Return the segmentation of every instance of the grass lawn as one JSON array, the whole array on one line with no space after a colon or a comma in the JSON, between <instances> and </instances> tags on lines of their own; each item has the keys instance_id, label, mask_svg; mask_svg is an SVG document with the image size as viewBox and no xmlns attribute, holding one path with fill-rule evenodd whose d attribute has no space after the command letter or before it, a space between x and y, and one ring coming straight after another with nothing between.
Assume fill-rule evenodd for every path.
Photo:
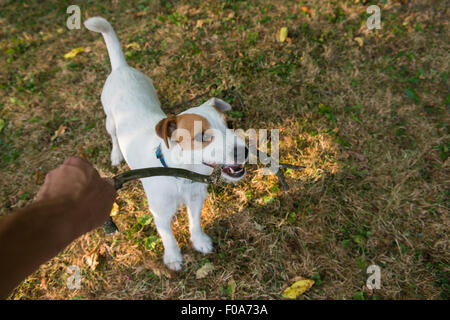
<instances>
[{"instance_id":1,"label":"grass lawn","mask_svg":"<svg viewBox=\"0 0 450 320\"><path fill-rule=\"evenodd\" d=\"M449 8L446 0L327 1L323 0L295 1L207 1L125 0L103 1L89 0L80 5L82 20L99 14L109 20L117 32L129 64L152 78L165 111L170 115L181 111L168 107L202 93L215 83L217 93L233 86L241 93L247 108L243 110L232 100L236 128L280 129L280 161L308 167L303 172L287 171L288 193L281 192L276 177L259 175L257 166L247 166L247 176L241 184L211 186L202 214L203 227L216 243L214 252L203 256L191 247L185 209L181 208L173 227L186 262L182 271L175 274L162 265L163 248L151 218L140 182L129 183L119 192L115 220L121 233L107 237L101 228L83 236L25 280L9 297L15 299L282 299L281 292L300 278L315 280L315 284L298 299L449 299L450 288L449 191L449 69L450 55ZM105 128L105 117L100 101L101 88L111 69L102 36L86 29L68 30L66 9L72 1L4 1L0 5L0 216L31 203L46 174L74 153L89 159L104 177L128 170L126 163L115 169L110 164L111 142ZM378 4L381 9L381 30L366 28L367 5ZM366 287L367 267L374 264L381 268L381 289L372 291ZM79 266L82 278L80 290L67 289L68 266ZM215 267L204 279L196 279L196 271L208 262ZM63 55L80 46L84 51L69 60ZM288 38L281 43L278 36L282 27L288 28Z\"/></svg>"}]
</instances>

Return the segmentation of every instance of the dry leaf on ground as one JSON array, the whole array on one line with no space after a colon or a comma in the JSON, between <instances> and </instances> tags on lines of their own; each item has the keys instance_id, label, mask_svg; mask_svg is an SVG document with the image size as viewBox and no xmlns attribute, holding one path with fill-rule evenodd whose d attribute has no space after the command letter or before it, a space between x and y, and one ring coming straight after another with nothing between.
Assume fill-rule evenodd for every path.
<instances>
[{"instance_id":1,"label":"dry leaf on ground","mask_svg":"<svg viewBox=\"0 0 450 320\"><path fill-rule=\"evenodd\" d=\"M119 213L119 207L117 203L115 201L113 204L112 210L111 208L110 216L114 217L115 216Z\"/></svg>"},{"instance_id":2,"label":"dry leaf on ground","mask_svg":"<svg viewBox=\"0 0 450 320\"><path fill-rule=\"evenodd\" d=\"M236 287L237 285L234 279L230 279L228 282L228 287L230 291L231 299L234 300L235 298Z\"/></svg>"},{"instance_id":3,"label":"dry leaf on ground","mask_svg":"<svg viewBox=\"0 0 450 320\"><path fill-rule=\"evenodd\" d=\"M312 14L312 11L314 11L310 8L306 6L301 6L301 8L300 8L302 12L304 12L308 14Z\"/></svg>"},{"instance_id":4,"label":"dry leaf on ground","mask_svg":"<svg viewBox=\"0 0 450 320\"><path fill-rule=\"evenodd\" d=\"M140 45L136 42L131 42L133 43L130 43L125 46L127 48L125 49L130 49L130 48L135 50L139 50L141 49Z\"/></svg>"},{"instance_id":5,"label":"dry leaf on ground","mask_svg":"<svg viewBox=\"0 0 450 320\"><path fill-rule=\"evenodd\" d=\"M287 27L282 27L280 30L279 36L279 40L280 42L284 42L286 39L288 34L288 30Z\"/></svg>"},{"instance_id":6,"label":"dry leaf on ground","mask_svg":"<svg viewBox=\"0 0 450 320\"><path fill-rule=\"evenodd\" d=\"M214 270L214 266L213 264L208 262L199 269L197 270L196 275L196 279L201 279L206 277L210 272Z\"/></svg>"},{"instance_id":7,"label":"dry leaf on ground","mask_svg":"<svg viewBox=\"0 0 450 320\"><path fill-rule=\"evenodd\" d=\"M79 47L77 48L76 48L65 54L64 57L65 59L69 59L73 58L80 53L84 51L84 48L83 47Z\"/></svg>"},{"instance_id":8,"label":"dry leaf on ground","mask_svg":"<svg viewBox=\"0 0 450 320\"><path fill-rule=\"evenodd\" d=\"M282 297L290 299L294 299L305 292L313 286L314 282L313 280L305 279L297 281L294 284L289 287L282 293Z\"/></svg>"},{"instance_id":9,"label":"dry leaf on ground","mask_svg":"<svg viewBox=\"0 0 450 320\"><path fill-rule=\"evenodd\" d=\"M355 37L354 39L359 45L361 47L363 46L364 42L363 38L359 37Z\"/></svg>"},{"instance_id":10,"label":"dry leaf on ground","mask_svg":"<svg viewBox=\"0 0 450 320\"><path fill-rule=\"evenodd\" d=\"M55 132L51 139L51 141L53 141L60 136L64 134L65 130L67 129L67 127L63 125L60 125L58 129Z\"/></svg>"}]
</instances>

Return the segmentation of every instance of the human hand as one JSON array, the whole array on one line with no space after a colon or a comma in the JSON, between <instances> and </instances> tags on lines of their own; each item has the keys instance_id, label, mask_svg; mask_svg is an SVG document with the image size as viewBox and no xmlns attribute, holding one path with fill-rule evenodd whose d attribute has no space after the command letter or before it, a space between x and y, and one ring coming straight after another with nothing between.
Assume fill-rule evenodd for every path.
<instances>
[{"instance_id":1,"label":"human hand","mask_svg":"<svg viewBox=\"0 0 450 320\"><path fill-rule=\"evenodd\" d=\"M95 168L86 160L73 156L67 159L62 165L47 174L45 180L36 197L34 202L39 202L49 200L62 200L68 204L69 212L68 216L78 236L83 234L103 224L109 216L116 195L117 195L111 179L102 179Z\"/></svg>"}]
</instances>

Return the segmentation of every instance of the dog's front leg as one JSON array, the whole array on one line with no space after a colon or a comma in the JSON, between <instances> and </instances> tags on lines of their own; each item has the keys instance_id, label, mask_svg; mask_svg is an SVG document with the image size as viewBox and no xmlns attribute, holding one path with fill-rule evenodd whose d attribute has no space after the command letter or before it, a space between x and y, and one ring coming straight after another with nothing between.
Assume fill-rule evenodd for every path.
<instances>
[{"instance_id":1,"label":"dog's front leg","mask_svg":"<svg viewBox=\"0 0 450 320\"><path fill-rule=\"evenodd\" d=\"M163 260L166 266L171 269L177 271L181 270L181 266L183 262L183 258L174 236L171 229L171 219L174 214L164 215L158 215L154 214L154 221L158 232L161 237L164 247L164 255Z\"/></svg>"},{"instance_id":2,"label":"dog's front leg","mask_svg":"<svg viewBox=\"0 0 450 320\"><path fill-rule=\"evenodd\" d=\"M147 195L149 208L153 216L155 225L163 243L164 249L164 255L163 260L166 266L171 269L176 271L181 270L181 266L183 262L183 257L172 232L171 225L172 218L177 210L178 202L170 196L172 194L170 187L165 188L161 182L153 183L155 184L150 183L148 179L143 179L143 185Z\"/></svg>"},{"instance_id":3,"label":"dog's front leg","mask_svg":"<svg viewBox=\"0 0 450 320\"><path fill-rule=\"evenodd\" d=\"M171 179L175 180L174 178L160 177L153 178L141 179L148 201L148 206L153 216L155 225L163 243L164 249L164 255L163 260L166 266L171 269L176 271L181 270L181 266L183 262L183 257L172 232L171 225L172 218L177 211L179 201L177 200L178 196L175 189L173 187L173 183Z\"/></svg>"},{"instance_id":4,"label":"dog's front leg","mask_svg":"<svg viewBox=\"0 0 450 320\"><path fill-rule=\"evenodd\" d=\"M186 204L188 215L191 238L193 245L196 250L205 254L211 252L213 248L213 243L210 237L203 232L201 225L201 211L206 194L206 187L202 184L196 184L199 186L192 186L192 192L186 200Z\"/></svg>"}]
</instances>

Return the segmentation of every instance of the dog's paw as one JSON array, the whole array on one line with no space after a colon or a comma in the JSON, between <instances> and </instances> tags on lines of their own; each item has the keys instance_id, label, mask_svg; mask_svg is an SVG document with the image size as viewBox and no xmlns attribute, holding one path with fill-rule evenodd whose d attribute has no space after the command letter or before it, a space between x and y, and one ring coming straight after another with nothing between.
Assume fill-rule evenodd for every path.
<instances>
[{"instance_id":1,"label":"dog's paw","mask_svg":"<svg viewBox=\"0 0 450 320\"><path fill-rule=\"evenodd\" d=\"M192 242L195 249L200 252L206 254L212 251L213 247L213 242L211 238L203 232L192 236Z\"/></svg>"},{"instance_id":2,"label":"dog's paw","mask_svg":"<svg viewBox=\"0 0 450 320\"><path fill-rule=\"evenodd\" d=\"M180 252L165 252L164 255L163 259L164 263L168 268L172 270L177 271L181 270L181 267L183 262L183 258Z\"/></svg>"},{"instance_id":3,"label":"dog's paw","mask_svg":"<svg viewBox=\"0 0 450 320\"><path fill-rule=\"evenodd\" d=\"M112 152L111 155L111 162L112 166L116 166L120 165L120 164L124 159L122 153L119 151L115 152Z\"/></svg>"}]
</instances>

